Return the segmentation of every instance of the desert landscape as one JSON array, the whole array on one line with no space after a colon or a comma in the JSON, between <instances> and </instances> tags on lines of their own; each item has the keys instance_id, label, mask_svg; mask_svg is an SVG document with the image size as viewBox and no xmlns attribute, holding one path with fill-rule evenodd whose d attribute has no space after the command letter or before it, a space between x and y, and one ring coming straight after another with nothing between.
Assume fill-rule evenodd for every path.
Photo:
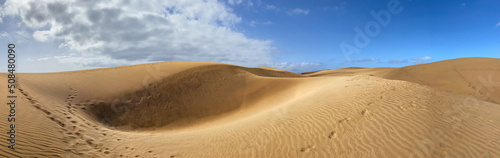
<instances>
[{"instance_id":1,"label":"desert landscape","mask_svg":"<svg viewBox=\"0 0 500 158\"><path fill-rule=\"evenodd\" d=\"M304 73L300 74L266 67L253 68L227 64L204 62L167 62L67 72L47 73L17 73L16 150L9 150L7 141L1 141L0 157L224 157L500 157L500 58L461 58L398 68L347 68ZM2 132L9 131L9 122L1 121ZM3 106L0 115L7 117L9 113L9 106ZM2 72L0 79L2 83L7 83L7 74ZM1 96L8 96L7 91L0 91Z\"/></svg>"}]
</instances>

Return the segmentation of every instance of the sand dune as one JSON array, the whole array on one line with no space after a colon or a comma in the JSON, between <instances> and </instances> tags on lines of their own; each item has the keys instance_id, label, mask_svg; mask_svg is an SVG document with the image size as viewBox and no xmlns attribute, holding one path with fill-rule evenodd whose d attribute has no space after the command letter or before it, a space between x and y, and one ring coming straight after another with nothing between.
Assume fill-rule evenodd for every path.
<instances>
[{"instance_id":1,"label":"sand dune","mask_svg":"<svg viewBox=\"0 0 500 158\"><path fill-rule=\"evenodd\" d=\"M305 73L304 75L313 77L318 76L342 76L365 75L371 75L388 79L401 80L420 84L421 85L429 86L436 89L466 96L473 97L482 100L499 104L500 102L500 76L500 60L491 58L463 58L461 59L457 59L444 61L433 63L417 65L400 68L349 68L333 70L329 70L310 73Z\"/></svg>"},{"instance_id":2,"label":"sand dune","mask_svg":"<svg viewBox=\"0 0 500 158\"><path fill-rule=\"evenodd\" d=\"M465 58L399 68L349 68L298 74L266 67L250 68L224 64L200 62L169 62L70 72L30 74L18 74L19 82L18 102L16 123L17 147L15 151L5 148L0 151L0 157L222 157L500 157L500 59L476 58ZM3 120L0 124L2 131L8 131L8 124ZM8 108L4 107L0 112L3 117L8 115ZM6 73L0 76L0 82L6 83ZM7 146L8 141L2 141L2 146ZM5 91L0 91L3 97L7 95Z\"/></svg>"}]
</instances>

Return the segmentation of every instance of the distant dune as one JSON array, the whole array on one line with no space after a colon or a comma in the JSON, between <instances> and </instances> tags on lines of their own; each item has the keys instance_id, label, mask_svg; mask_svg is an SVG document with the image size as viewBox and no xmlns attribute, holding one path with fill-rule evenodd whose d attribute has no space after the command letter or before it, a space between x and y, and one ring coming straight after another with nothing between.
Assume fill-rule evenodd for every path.
<instances>
[{"instance_id":1,"label":"distant dune","mask_svg":"<svg viewBox=\"0 0 500 158\"><path fill-rule=\"evenodd\" d=\"M168 62L89 70L53 73L33 73L17 74L19 79L16 120L16 151L9 150L7 141L0 141L4 147L0 152L0 157L500 157L500 59L482 58L464 58L398 68L350 68L321 71L299 74L267 67L251 68L225 64L204 62ZM8 121L0 121L1 131L8 131ZM9 111L8 106L3 106L0 115L7 116ZM0 76L0 82L7 84L6 73ZM0 91L1 96L7 96L7 91Z\"/></svg>"},{"instance_id":2,"label":"distant dune","mask_svg":"<svg viewBox=\"0 0 500 158\"><path fill-rule=\"evenodd\" d=\"M459 59L449 60L426 64L417 65L400 68L374 68L370 69L358 68L351 68L332 70L321 71L305 74L307 76L334 76L345 75L349 76L358 75L373 75L387 79L400 80L416 83L434 88L440 90L462 95L476 98L482 100L500 104L500 59L488 58L463 58Z\"/></svg>"}]
</instances>

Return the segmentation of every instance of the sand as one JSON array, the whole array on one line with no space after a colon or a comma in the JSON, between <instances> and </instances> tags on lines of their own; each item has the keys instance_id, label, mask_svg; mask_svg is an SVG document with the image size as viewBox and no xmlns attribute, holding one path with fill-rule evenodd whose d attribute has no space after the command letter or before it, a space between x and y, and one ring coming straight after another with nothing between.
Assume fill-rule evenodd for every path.
<instances>
[{"instance_id":1,"label":"sand","mask_svg":"<svg viewBox=\"0 0 500 158\"><path fill-rule=\"evenodd\" d=\"M266 67L250 68L218 63L198 62L168 62L79 71L51 73L32 73L18 74L18 95L16 111L16 151L8 149L7 134L2 135L0 157L310 157L500 157L500 59L482 58L464 58L398 68L351 68L328 70L299 74ZM3 133L9 130L9 124L5 118L0 124ZM0 115L7 118L9 108L3 105ZM0 77L0 82L7 84L7 76L4 72ZM0 91L2 98L8 95L5 91Z\"/></svg>"}]
</instances>

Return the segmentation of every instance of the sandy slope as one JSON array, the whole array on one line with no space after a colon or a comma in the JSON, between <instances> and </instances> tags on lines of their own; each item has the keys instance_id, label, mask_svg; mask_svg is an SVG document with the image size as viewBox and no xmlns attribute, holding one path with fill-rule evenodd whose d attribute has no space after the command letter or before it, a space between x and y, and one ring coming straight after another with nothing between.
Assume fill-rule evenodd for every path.
<instances>
[{"instance_id":1,"label":"sandy slope","mask_svg":"<svg viewBox=\"0 0 500 158\"><path fill-rule=\"evenodd\" d=\"M0 152L0 157L30 157L34 156L59 157L264 157L464 157L500 157L500 74L500 59L466 58L400 68L380 68L374 69L352 68L314 72L301 75L265 67L257 68L246 68L232 65L198 62L170 62L71 72L35 74L19 74L20 89L17 110L17 150L13 151L4 147ZM0 121L1 131L7 131L7 121ZM0 112L0 116L7 116L8 109L5 105ZM6 83L6 74L0 75L0 82ZM2 146L7 146L7 141L1 141ZM1 96L6 96L5 91L0 91Z\"/></svg>"},{"instance_id":2,"label":"sandy slope","mask_svg":"<svg viewBox=\"0 0 500 158\"><path fill-rule=\"evenodd\" d=\"M416 83L434 88L440 90L472 97L482 100L499 104L500 102L500 74L500 60L491 58L462 58L426 64L416 65L400 68L347 68L343 69L319 71L319 72L304 73L305 76L315 77L318 76L342 76L365 75L370 75L389 79L406 81Z\"/></svg>"}]
</instances>

